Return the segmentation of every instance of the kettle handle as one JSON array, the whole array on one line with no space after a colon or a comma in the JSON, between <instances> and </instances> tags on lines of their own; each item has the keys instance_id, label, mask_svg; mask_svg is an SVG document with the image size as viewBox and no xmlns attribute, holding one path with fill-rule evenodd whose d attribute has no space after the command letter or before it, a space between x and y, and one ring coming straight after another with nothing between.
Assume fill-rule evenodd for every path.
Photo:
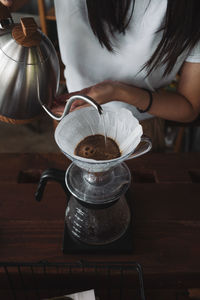
<instances>
[{"instance_id":1,"label":"kettle handle","mask_svg":"<svg viewBox=\"0 0 200 300\"><path fill-rule=\"evenodd\" d=\"M0 2L0 21L2 19L6 19L11 18L11 15L9 10L8 7L7 7Z\"/></svg>"},{"instance_id":2,"label":"kettle handle","mask_svg":"<svg viewBox=\"0 0 200 300\"><path fill-rule=\"evenodd\" d=\"M3 28L8 26L7 22L4 22L7 20L9 24L11 22L13 24L14 22L10 13L10 12L9 8L5 6L0 2L0 23ZM9 21L10 19L10 22Z\"/></svg>"}]
</instances>

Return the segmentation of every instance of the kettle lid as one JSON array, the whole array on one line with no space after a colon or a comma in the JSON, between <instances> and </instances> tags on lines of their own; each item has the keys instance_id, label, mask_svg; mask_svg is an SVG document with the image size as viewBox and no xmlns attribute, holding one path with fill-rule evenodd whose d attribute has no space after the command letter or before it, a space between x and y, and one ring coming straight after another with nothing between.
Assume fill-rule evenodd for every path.
<instances>
[{"instance_id":1,"label":"kettle lid","mask_svg":"<svg viewBox=\"0 0 200 300\"><path fill-rule=\"evenodd\" d=\"M26 65L36 65L39 63L43 63L47 61L51 57L55 58L56 54L57 55L53 45L49 38L42 33L38 26L33 18L22 18L19 24L12 24L8 27L1 30L0 28L0 61L2 56L7 58L18 63L22 63Z\"/></svg>"},{"instance_id":2,"label":"kettle lid","mask_svg":"<svg viewBox=\"0 0 200 300\"><path fill-rule=\"evenodd\" d=\"M0 24L2 29L8 29L9 22L8 20L10 19L12 24L15 26L13 27L12 25L12 36L16 42L22 46L27 47L31 47L39 45L40 42L42 37L38 30L38 27L34 19L29 17L30 18L21 18L20 23L21 24L16 24L14 25L9 9L0 2Z\"/></svg>"}]
</instances>

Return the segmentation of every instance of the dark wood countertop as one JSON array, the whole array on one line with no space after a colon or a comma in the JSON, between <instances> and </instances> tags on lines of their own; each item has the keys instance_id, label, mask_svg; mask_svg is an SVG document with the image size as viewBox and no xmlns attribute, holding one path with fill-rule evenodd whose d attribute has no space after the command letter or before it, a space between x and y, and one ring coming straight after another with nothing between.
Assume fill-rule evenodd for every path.
<instances>
[{"instance_id":1,"label":"dark wood countertop","mask_svg":"<svg viewBox=\"0 0 200 300\"><path fill-rule=\"evenodd\" d=\"M51 262L62 262L82 260L93 261L136 261L142 265L144 273L146 287L169 288L177 288L200 287L200 238L200 153L180 154L162 154L150 153L134 160L126 161L132 174L132 183L129 193L129 201L134 201L135 213L135 218L133 239L134 245L133 253L117 255L82 254L76 255L63 254L61 249L63 236L64 216L67 202L65 194L60 185L54 182L48 182L42 202L37 202L34 197L40 175L46 168L57 168L65 170L70 162L61 154L0 154L0 161L0 244L0 261L5 262L37 262L43 260Z\"/></svg>"}]
</instances>

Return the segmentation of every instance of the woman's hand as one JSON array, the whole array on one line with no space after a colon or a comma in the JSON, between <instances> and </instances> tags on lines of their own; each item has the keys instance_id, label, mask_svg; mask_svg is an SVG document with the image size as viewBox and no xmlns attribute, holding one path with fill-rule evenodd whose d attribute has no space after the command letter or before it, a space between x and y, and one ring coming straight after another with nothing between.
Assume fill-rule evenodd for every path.
<instances>
[{"instance_id":1,"label":"woman's hand","mask_svg":"<svg viewBox=\"0 0 200 300\"><path fill-rule=\"evenodd\" d=\"M67 94L62 95L55 99L54 103L53 104L52 111L57 115L61 115L64 109L67 100L71 97L75 95L83 95L88 96L92 98L98 103L101 105L106 103L110 101L117 100L121 101L121 93L123 85L123 83L116 81L104 81L102 82L97 84L93 86L83 89L79 91ZM73 102L71 107L71 111L88 106L90 104L88 104L83 100L81 100L77 99L77 100Z\"/></svg>"},{"instance_id":2,"label":"woman's hand","mask_svg":"<svg viewBox=\"0 0 200 300\"><path fill-rule=\"evenodd\" d=\"M95 100L97 103L101 105L113 100L117 97L117 93L118 87L120 84L119 82L111 81L104 81L95 85L82 90L77 93L73 93L76 94L80 94L88 96ZM72 110L84 107L88 105L85 101L81 100L76 100L78 101L74 101L71 107L71 111Z\"/></svg>"},{"instance_id":3,"label":"woman's hand","mask_svg":"<svg viewBox=\"0 0 200 300\"><path fill-rule=\"evenodd\" d=\"M13 0L0 0L0 1L3 5L8 7L12 6L13 2Z\"/></svg>"},{"instance_id":4,"label":"woman's hand","mask_svg":"<svg viewBox=\"0 0 200 300\"><path fill-rule=\"evenodd\" d=\"M61 116L64 110L66 103L68 99L75 95L86 95L88 88L84 89L83 90L71 93L61 94L61 95L54 99L53 104L51 109L53 113L59 116ZM79 106L85 104L86 102L77 99L75 102L77 102L75 106ZM72 105L70 109L70 111L74 110L73 105L75 103L72 103Z\"/></svg>"}]
</instances>

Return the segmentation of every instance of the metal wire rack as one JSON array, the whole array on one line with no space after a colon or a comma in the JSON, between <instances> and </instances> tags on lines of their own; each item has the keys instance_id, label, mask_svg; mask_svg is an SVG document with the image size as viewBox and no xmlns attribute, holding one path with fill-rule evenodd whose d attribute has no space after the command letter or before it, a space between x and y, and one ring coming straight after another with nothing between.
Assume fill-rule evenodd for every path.
<instances>
[{"instance_id":1,"label":"metal wire rack","mask_svg":"<svg viewBox=\"0 0 200 300\"><path fill-rule=\"evenodd\" d=\"M54 297L60 297L64 295L85 291L90 289L94 289L97 299L102 300L122 300L134 300L138 299L145 300L142 269L139 263L131 262L86 262L80 261L73 263L51 263L47 262L31 263L0 263L0 299L9 300L35 300L48 299Z\"/></svg>"}]
</instances>

